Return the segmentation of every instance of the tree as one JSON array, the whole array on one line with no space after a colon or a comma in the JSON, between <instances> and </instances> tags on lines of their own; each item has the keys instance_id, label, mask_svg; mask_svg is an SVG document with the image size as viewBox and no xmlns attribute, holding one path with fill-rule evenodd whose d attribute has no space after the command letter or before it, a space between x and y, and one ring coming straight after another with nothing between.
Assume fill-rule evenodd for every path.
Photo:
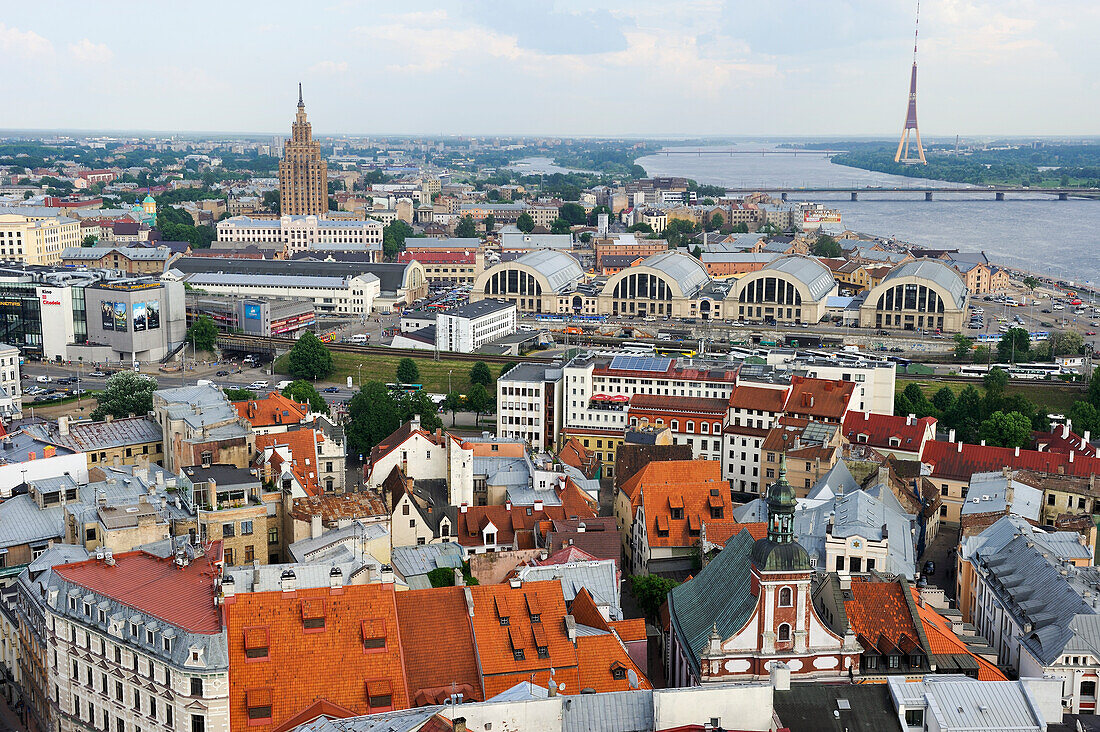
<instances>
[{"instance_id":1,"label":"tree","mask_svg":"<svg viewBox=\"0 0 1100 732\"><path fill-rule=\"evenodd\" d=\"M95 246L98 240L94 235L90 234L84 236L82 240L82 247L91 247Z\"/></svg>"},{"instance_id":2,"label":"tree","mask_svg":"<svg viewBox=\"0 0 1100 732\"><path fill-rule=\"evenodd\" d=\"M480 384L486 387L492 386L493 381L493 377L486 363L482 361L477 361L471 368L469 374L469 379L472 384Z\"/></svg>"},{"instance_id":3,"label":"tree","mask_svg":"<svg viewBox=\"0 0 1100 732\"><path fill-rule=\"evenodd\" d=\"M411 358L402 358L399 362L396 371L396 379L398 383L405 384L416 384L420 383L420 376L418 367L415 361Z\"/></svg>"},{"instance_id":4,"label":"tree","mask_svg":"<svg viewBox=\"0 0 1100 732\"><path fill-rule=\"evenodd\" d=\"M1004 334L998 343L998 361L1014 363L1018 360L1027 360L1030 346L1030 337L1028 331L1023 328L1012 328Z\"/></svg>"},{"instance_id":5,"label":"tree","mask_svg":"<svg viewBox=\"0 0 1100 732\"><path fill-rule=\"evenodd\" d=\"M403 394L397 401L399 419L402 424L408 421L415 415L419 417L422 428L429 430L434 430L443 426L442 421L438 415L438 407L428 393L423 391L418 391Z\"/></svg>"},{"instance_id":6,"label":"tree","mask_svg":"<svg viewBox=\"0 0 1100 732\"><path fill-rule=\"evenodd\" d=\"M992 396L998 400L1003 397L1008 383L1008 377L1006 372L1000 368L994 367L983 377L983 385L986 391L986 397Z\"/></svg>"},{"instance_id":7,"label":"tree","mask_svg":"<svg viewBox=\"0 0 1100 732\"><path fill-rule=\"evenodd\" d=\"M508 362L500 369L499 375L502 376L513 368L518 365L517 362Z\"/></svg>"},{"instance_id":8,"label":"tree","mask_svg":"<svg viewBox=\"0 0 1100 732\"><path fill-rule=\"evenodd\" d=\"M484 385L475 382L467 392L465 401L467 410L476 413L475 422L479 420L482 413L488 413L492 407L492 400Z\"/></svg>"},{"instance_id":9,"label":"tree","mask_svg":"<svg viewBox=\"0 0 1100 732\"><path fill-rule=\"evenodd\" d=\"M647 618L655 620L660 607L666 602L669 592L680 583L675 580L657 575L631 575L629 578L630 588L639 608L644 612Z\"/></svg>"},{"instance_id":10,"label":"tree","mask_svg":"<svg viewBox=\"0 0 1100 732\"><path fill-rule=\"evenodd\" d=\"M685 219L675 218L668 221L664 231L662 232L664 237L667 241L670 249L687 245L694 234L698 232L699 228L695 222Z\"/></svg>"},{"instance_id":11,"label":"tree","mask_svg":"<svg viewBox=\"0 0 1100 732\"><path fill-rule=\"evenodd\" d=\"M911 413L919 417L929 416L932 410L932 405L927 399L922 388L917 383L909 383L902 392L907 402L910 406L910 410L907 414Z\"/></svg>"},{"instance_id":12,"label":"tree","mask_svg":"<svg viewBox=\"0 0 1100 732\"><path fill-rule=\"evenodd\" d=\"M991 350L989 346L984 344L980 344L974 347L973 358L974 363L989 363L991 360Z\"/></svg>"},{"instance_id":13,"label":"tree","mask_svg":"<svg viewBox=\"0 0 1100 732\"><path fill-rule=\"evenodd\" d=\"M1094 369L1091 376L1086 394L1086 400L1100 411L1100 365Z\"/></svg>"},{"instance_id":14,"label":"tree","mask_svg":"<svg viewBox=\"0 0 1100 732\"><path fill-rule=\"evenodd\" d=\"M1050 349L1050 355L1051 361L1057 355L1077 354L1083 352L1084 348L1084 343L1083 336L1079 333L1075 331L1056 331L1051 334L1048 339L1048 345Z\"/></svg>"},{"instance_id":15,"label":"tree","mask_svg":"<svg viewBox=\"0 0 1100 732\"><path fill-rule=\"evenodd\" d=\"M819 234L811 250L815 256L831 258L837 258L842 256L842 248L834 237L826 234Z\"/></svg>"},{"instance_id":16,"label":"tree","mask_svg":"<svg viewBox=\"0 0 1100 732\"><path fill-rule=\"evenodd\" d=\"M652 227L648 224L644 222L638 222L627 228L628 232L637 233L653 233Z\"/></svg>"},{"instance_id":17,"label":"tree","mask_svg":"<svg viewBox=\"0 0 1100 732\"><path fill-rule=\"evenodd\" d=\"M384 384L374 381L369 381L351 399L348 406L348 422L346 430L346 438L351 453L358 453L365 456L376 445L396 430L401 425L398 405Z\"/></svg>"},{"instance_id":18,"label":"tree","mask_svg":"<svg viewBox=\"0 0 1100 732\"><path fill-rule=\"evenodd\" d=\"M954 392L950 388L945 386L938 390L933 396L931 402L941 415L945 415L950 412L956 402L956 398Z\"/></svg>"},{"instance_id":19,"label":"tree","mask_svg":"<svg viewBox=\"0 0 1100 732\"><path fill-rule=\"evenodd\" d=\"M719 229L725 224L725 219L720 212L714 212L707 222L707 231L714 231Z\"/></svg>"},{"instance_id":20,"label":"tree","mask_svg":"<svg viewBox=\"0 0 1100 732\"><path fill-rule=\"evenodd\" d=\"M459 222L455 230L455 236L459 238L473 238L477 237L477 230L475 221L471 215L465 215Z\"/></svg>"},{"instance_id":21,"label":"tree","mask_svg":"<svg viewBox=\"0 0 1100 732\"><path fill-rule=\"evenodd\" d=\"M557 217L551 222L550 229L551 233L556 234L567 234L571 231L569 223L561 217Z\"/></svg>"},{"instance_id":22,"label":"tree","mask_svg":"<svg viewBox=\"0 0 1100 732\"><path fill-rule=\"evenodd\" d=\"M281 194L279 190L265 191L262 197L263 204L267 209L273 213L278 214L281 212Z\"/></svg>"},{"instance_id":23,"label":"tree","mask_svg":"<svg viewBox=\"0 0 1100 732\"><path fill-rule=\"evenodd\" d=\"M1100 410L1087 401L1075 401L1072 406L1069 414L1075 431L1080 432L1088 431L1095 435L1100 433Z\"/></svg>"},{"instance_id":24,"label":"tree","mask_svg":"<svg viewBox=\"0 0 1100 732\"><path fill-rule=\"evenodd\" d=\"M583 225L587 223L587 215L583 206L578 203L568 202L562 205L559 210L559 217L564 220L570 225Z\"/></svg>"},{"instance_id":25,"label":"tree","mask_svg":"<svg viewBox=\"0 0 1100 732\"><path fill-rule=\"evenodd\" d=\"M973 340L960 333L953 336L955 344L954 352L955 358L961 360L969 358L973 347Z\"/></svg>"},{"instance_id":26,"label":"tree","mask_svg":"<svg viewBox=\"0 0 1100 732\"><path fill-rule=\"evenodd\" d=\"M703 252L701 245L696 245L692 252L692 254L696 259L701 260Z\"/></svg>"},{"instance_id":27,"label":"tree","mask_svg":"<svg viewBox=\"0 0 1100 732\"><path fill-rule=\"evenodd\" d=\"M450 567L438 567L429 571L427 575L428 580L433 588L449 587L454 586L454 569Z\"/></svg>"},{"instance_id":28,"label":"tree","mask_svg":"<svg viewBox=\"0 0 1100 732\"><path fill-rule=\"evenodd\" d=\"M299 379L294 381L282 391L282 395L299 403L307 403L311 411L325 414L329 414L329 406L322 396L317 390L311 382Z\"/></svg>"},{"instance_id":29,"label":"tree","mask_svg":"<svg viewBox=\"0 0 1100 732\"><path fill-rule=\"evenodd\" d=\"M982 422L979 428L979 436L989 445L1004 447L1022 447L1027 445L1031 438L1031 421L1025 416L1017 412L1010 412L996 411L986 420Z\"/></svg>"},{"instance_id":30,"label":"tree","mask_svg":"<svg viewBox=\"0 0 1100 732\"><path fill-rule=\"evenodd\" d=\"M516 225L519 230L524 233L530 233L533 229L535 225L534 221L530 214L526 212L520 214L517 220Z\"/></svg>"},{"instance_id":31,"label":"tree","mask_svg":"<svg viewBox=\"0 0 1100 732\"><path fill-rule=\"evenodd\" d=\"M245 388L226 388L222 389L227 399L232 402L256 400L257 394L253 391Z\"/></svg>"},{"instance_id":32,"label":"tree","mask_svg":"<svg viewBox=\"0 0 1100 732\"><path fill-rule=\"evenodd\" d=\"M491 212L483 219L484 228L487 235L493 232L496 224L495 217Z\"/></svg>"},{"instance_id":33,"label":"tree","mask_svg":"<svg viewBox=\"0 0 1100 732\"><path fill-rule=\"evenodd\" d=\"M959 395L953 407L945 417L945 426L956 431L956 439L965 442L976 442L981 417L982 401L982 394L972 385L968 385Z\"/></svg>"},{"instance_id":34,"label":"tree","mask_svg":"<svg viewBox=\"0 0 1100 732\"><path fill-rule=\"evenodd\" d=\"M1024 278L1023 283L1030 291L1034 291L1040 284L1039 279L1031 275L1029 275Z\"/></svg>"},{"instance_id":35,"label":"tree","mask_svg":"<svg viewBox=\"0 0 1100 732\"><path fill-rule=\"evenodd\" d=\"M298 339L288 355L287 364L287 370L293 376L299 379L315 380L325 378L334 371L335 363L331 353L320 340L312 333L307 331Z\"/></svg>"},{"instance_id":36,"label":"tree","mask_svg":"<svg viewBox=\"0 0 1100 732\"><path fill-rule=\"evenodd\" d=\"M748 227L747 223L743 222L739 222L731 227L730 233L748 233Z\"/></svg>"},{"instance_id":37,"label":"tree","mask_svg":"<svg viewBox=\"0 0 1100 732\"><path fill-rule=\"evenodd\" d=\"M391 260L396 258L399 252L405 248L406 239L414 234L412 227L404 221L399 219L396 219L383 228L383 254L385 258Z\"/></svg>"},{"instance_id":38,"label":"tree","mask_svg":"<svg viewBox=\"0 0 1100 732\"><path fill-rule=\"evenodd\" d=\"M145 415L153 409L152 393L157 389L157 380L151 376L127 370L118 372L107 379L104 390L97 395L98 403L91 415L92 420L103 420L109 415L115 418L122 418L134 415Z\"/></svg>"},{"instance_id":39,"label":"tree","mask_svg":"<svg viewBox=\"0 0 1100 732\"><path fill-rule=\"evenodd\" d=\"M217 329L212 319L206 315L201 315L195 319L190 327L187 331L185 337L188 342L191 342L195 351L204 351L211 352L214 350L217 336Z\"/></svg>"},{"instance_id":40,"label":"tree","mask_svg":"<svg viewBox=\"0 0 1100 732\"><path fill-rule=\"evenodd\" d=\"M457 392L449 392L445 397L441 405L445 412L450 412L452 419L452 428L456 423L456 412L462 410L463 406L463 398L461 394Z\"/></svg>"}]
</instances>

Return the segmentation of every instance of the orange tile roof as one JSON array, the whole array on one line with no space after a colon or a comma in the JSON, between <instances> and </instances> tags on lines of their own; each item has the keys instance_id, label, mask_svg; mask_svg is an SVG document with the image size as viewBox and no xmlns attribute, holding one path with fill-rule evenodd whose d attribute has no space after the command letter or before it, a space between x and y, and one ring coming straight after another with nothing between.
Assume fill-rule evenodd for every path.
<instances>
[{"instance_id":1,"label":"orange tile roof","mask_svg":"<svg viewBox=\"0 0 1100 732\"><path fill-rule=\"evenodd\" d=\"M787 388L781 389L738 385L733 391L728 402L729 407L739 409L757 410L774 413L782 412L787 398Z\"/></svg>"},{"instance_id":2,"label":"orange tile roof","mask_svg":"<svg viewBox=\"0 0 1100 732\"><path fill-rule=\"evenodd\" d=\"M743 530L747 530L755 541L767 536L767 522L755 522L741 523L730 519L720 520L704 519L703 523L705 530L706 540L712 544L725 545L730 538L739 534Z\"/></svg>"},{"instance_id":3,"label":"orange tile roof","mask_svg":"<svg viewBox=\"0 0 1100 732\"><path fill-rule=\"evenodd\" d=\"M619 638L612 634L579 636L577 640L577 652L579 671L579 682L582 690L591 689L598 693L630 690L629 672L633 671L638 681L638 689L653 689L652 685L647 678L630 657ZM622 679L615 679L617 669L622 675Z\"/></svg>"},{"instance_id":4,"label":"orange tile roof","mask_svg":"<svg viewBox=\"0 0 1100 732\"><path fill-rule=\"evenodd\" d=\"M635 641L642 641L647 640L646 624L644 618L632 618L619 621L611 621L609 625L624 643Z\"/></svg>"},{"instance_id":5,"label":"orange tile roof","mask_svg":"<svg viewBox=\"0 0 1100 732\"><path fill-rule=\"evenodd\" d=\"M966 645L952 630L949 622L932 608L919 602L919 591L915 588L910 588L917 603L917 612L923 626L932 653L938 655L965 654L972 656L977 662L979 667L978 677L979 681L1003 681L1008 679L999 668L979 655L972 653Z\"/></svg>"},{"instance_id":6,"label":"orange tile roof","mask_svg":"<svg viewBox=\"0 0 1100 732\"><path fill-rule=\"evenodd\" d=\"M577 671L577 651L565 633L564 618L566 611L560 581L524 582L519 588L507 584L474 586L469 588L474 602L473 630L481 667L484 690L487 697L492 697L523 681L529 681L546 686L551 668L555 670L555 682L566 685L562 693L577 694L580 689ZM546 649L548 658L539 658L536 642L536 631L539 644ZM538 609L539 622L533 620L533 606ZM516 659L516 650L522 651L522 659Z\"/></svg>"},{"instance_id":7,"label":"orange tile roof","mask_svg":"<svg viewBox=\"0 0 1100 732\"><path fill-rule=\"evenodd\" d=\"M712 520L712 507L721 510L721 518L729 518L732 508L728 483L722 479L720 462L705 460L691 460L650 463L636 476L640 481L640 491L634 502L642 501L647 530L647 536L650 546L673 547L692 546L697 540L702 520ZM680 518L672 518L674 509L680 514Z\"/></svg>"},{"instance_id":8,"label":"orange tile roof","mask_svg":"<svg viewBox=\"0 0 1100 732\"><path fill-rule=\"evenodd\" d=\"M559 452L558 457L562 462L580 470L587 478L595 478L595 470L599 461L598 454L583 446L580 441L574 438L569 438L564 444Z\"/></svg>"},{"instance_id":9,"label":"orange tile roof","mask_svg":"<svg viewBox=\"0 0 1100 732\"><path fill-rule=\"evenodd\" d=\"M843 422L842 431L849 442L869 444L874 447L901 450L919 453L923 445L923 437L928 427L934 427L937 421L933 416L916 419L910 425L908 416L873 414L866 412L853 411L848 413ZM897 438L899 444L895 446L890 444L890 438ZM865 438L859 439L862 434Z\"/></svg>"},{"instance_id":10,"label":"orange tile roof","mask_svg":"<svg viewBox=\"0 0 1100 732\"><path fill-rule=\"evenodd\" d=\"M813 417L838 423L843 420L854 393L855 383L825 379L809 378L796 375L791 378L791 388L784 410L789 414Z\"/></svg>"},{"instance_id":11,"label":"orange tile roof","mask_svg":"<svg viewBox=\"0 0 1100 732\"><path fill-rule=\"evenodd\" d=\"M266 397L232 403L241 418L248 420L255 427L266 427L299 424L308 416L309 410L308 405L298 403L275 391L270 391Z\"/></svg>"},{"instance_id":12,"label":"orange tile roof","mask_svg":"<svg viewBox=\"0 0 1100 732\"><path fill-rule=\"evenodd\" d=\"M271 718L269 726L280 725L322 698L358 714L409 707L402 653L402 644L393 587L389 584L346 585L336 591L327 587L284 592L242 593L226 598L225 611L230 673L230 727L242 730L256 725L257 719L249 720L249 699L256 699L252 706L271 705ZM307 619L324 616L323 629L305 628ZM369 648L364 638L385 638L383 648ZM381 702L389 695L389 705L369 706L368 692ZM266 656L256 656L260 648L266 648Z\"/></svg>"},{"instance_id":13,"label":"orange tile roof","mask_svg":"<svg viewBox=\"0 0 1100 732\"><path fill-rule=\"evenodd\" d=\"M291 470L309 497L321 494L318 476L317 444L324 441L323 434L312 429L299 429L281 433L256 435L256 449L262 453L269 447L285 446L289 448L292 459ZM271 473L270 477L275 478L279 474L284 459L275 451L270 458Z\"/></svg>"},{"instance_id":14,"label":"orange tile roof","mask_svg":"<svg viewBox=\"0 0 1100 732\"><path fill-rule=\"evenodd\" d=\"M904 642L910 643L917 642L919 637L915 623L904 595L904 590L898 582L872 581L852 577L851 586L852 600L845 600L845 608L850 628L864 646L869 643L883 653L887 653L890 649L880 647L880 638L884 638L887 644L897 647Z\"/></svg>"},{"instance_id":15,"label":"orange tile roof","mask_svg":"<svg viewBox=\"0 0 1100 732\"><path fill-rule=\"evenodd\" d=\"M474 640L463 587L447 587L434 589L414 590L396 593L398 619L401 625L405 667L409 697L414 707L443 703L454 693L462 693L464 701L484 701L474 644Z\"/></svg>"},{"instance_id":16,"label":"orange tile roof","mask_svg":"<svg viewBox=\"0 0 1100 732\"><path fill-rule=\"evenodd\" d=\"M599 610L587 589L582 587L575 596L570 611L577 623L583 625L601 630L610 631L610 626Z\"/></svg>"},{"instance_id":17,"label":"orange tile roof","mask_svg":"<svg viewBox=\"0 0 1100 732\"><path fill-rule=\"evenodd\" d=\"M222 628L221 616L214 602L214 558L221 558L221 542L216 542L204 555L183 568L177 567L171 557L163 558L141 551L114 554L114 566L95 559L54 566L54 573L69 582L81 586L190 632L205 634L219 633Z\"/></svg>"},{"instance_id":18,"label":"orange tile roof","mask_svg":"<svg viewBox=\"0 0 1100 732\"><path fill-rule=\"evenodd\" d=\"M508 544L516 542L527 548L534 548L534 532L540 529L541 522L548 522L544 528L549 529L551 521L572 518L594 518L598 507L586 493L573 483L572 479L567 479L565 486L559 494L561 506L545 506L538 510L531 506L512 506L500 505L463 507L458 511L456 532L459 543L465 546L479 546L483 544L482 531L491 522L496 529L496 544Z\"/></svg>"}]
</instances>

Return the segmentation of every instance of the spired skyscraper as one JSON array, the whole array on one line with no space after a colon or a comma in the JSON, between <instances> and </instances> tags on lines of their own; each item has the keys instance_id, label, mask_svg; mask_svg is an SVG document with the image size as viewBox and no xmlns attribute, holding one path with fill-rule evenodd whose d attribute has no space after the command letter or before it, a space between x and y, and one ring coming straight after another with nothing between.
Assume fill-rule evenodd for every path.
<instances>
[{"instance_id":1,"label":"spired skyscraper","mask_svg":"<svg viewBox=\"0 0 1100 732\"><path fill-rule=\"evenodd\" d=\"M299 100L291 137L286 143L282 159L279 166L281 213L293 215L324 215L328 210L327 164L321 157L320 144L312 139L311 125L307 120L301 86L299 82Z\"/></svg>"}]
</instances>

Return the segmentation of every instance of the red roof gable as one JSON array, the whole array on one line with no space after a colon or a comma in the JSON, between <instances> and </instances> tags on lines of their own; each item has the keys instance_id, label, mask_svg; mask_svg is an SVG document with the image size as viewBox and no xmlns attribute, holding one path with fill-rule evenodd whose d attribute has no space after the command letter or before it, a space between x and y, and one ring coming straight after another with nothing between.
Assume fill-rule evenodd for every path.
<instances>
[{"instance_id":1,"label":"red roof gable","mask_svg":"<svg viewBox=\"0 0 1100 732\"><path fill-rule=\"evenodd\" d=\"M284 446L289 449L292 459L291 470L309 497L321 494L318 477L317 444L324 440L323 434L312 429L299 429L281 433L256 435L256 449L262 453L268 447ZM271 458L272 471L276 476L284 459L276 451Z\"/></svg>"},{"instance_id":2,"label":"red roof gable","mask_svg":"<svg viewBox=\"0 0 1100 732\"><path fill-rule=\"evenodd\" d=\"M777 413L782 412L787 398L788 388L780 389L739 385L732 392L728 406L735 409L757 410L766 412Z\"/></svg>"},{"instance_id":3,"label":"red roof gable","mask_svg":"<svg viewBox=\"0 0 1100 732\"><path fill-rule=\"evenodd\" d=\"M96 559L55 566L52 570L62 578L190 632L205 634L219 633L222 627L220 614L215 603L213 557L220 556L221 542L217 542L205 555L185 567L178 567L171 558L161 558L143 551L128 552L114 555L114 566Z\"/></svg>"},{"instance_id":4,"label":"red roof gable","mask_svg":"<svg viewBox=\"0 0 1100 732\"><path fill-rule=\"evenodd\" d=\"M251 400L232 402L240 417L246 419L255 427L270 427L274 426L299 424L307 417L309 410L308 405L298 403L272 390L267 396Z\"/></svg>"},{"instance_id":5,"label":"red roof gable","mask_svg":"<svg viewBox=\"0 0 1100 732\"><path fill-rule=\"evenodd\" d=\"M1100 458L1051 452L976 445L932 440L927 442L921 457L922 462L932 467L932 477L969 481L974 472L999 472L1005 466L1015 469L1025 469L1043 473L1062 474L1083 477L1100 473Z\"/></svg>"},{"instance_id":6,"label":"red roof gable","mask_svg":"<svg viewBox=\"0 0 1100 732\"><path fill-rule=\"evenodd\" d=\"M730 518L732 507L728 483L722 479L720 462L705 460L652 462L636 475L640 489L634 503L640 500L644 505L644 515L647 526L647 538L650 546L673 547L692 546L699 538L702 520L712 520L712 508L721 514L713 519Z\"/></svg>"},{"instance_id":7,"label":"red roof gable","mask_svg":"<svg viewBox=\"0 0 1100 732\"><path fill-rule=\"evenodd\" d=\"M852 411L844 417L842 431L850 443L862 443L885 449L895 449L913 452L919 452L922 446L922 439L927 429L934 426L938 420L930 416L910 421L909 416L876 414ZM897 438L898 444L891 444L891 438Z\"/></svg>"},{"instance_id":8,"label":"red roof gable","mask_svg":"<svg viewBox=\"0 0 1100 732\"><path fill-rule=\"evenodd\" d=\"M796 375L791 378L791 388L784 408L788 414L813 417L839 423L843 420L854 393L855 383L851 382L803 377Z\"/></svg>"}]
</instances>

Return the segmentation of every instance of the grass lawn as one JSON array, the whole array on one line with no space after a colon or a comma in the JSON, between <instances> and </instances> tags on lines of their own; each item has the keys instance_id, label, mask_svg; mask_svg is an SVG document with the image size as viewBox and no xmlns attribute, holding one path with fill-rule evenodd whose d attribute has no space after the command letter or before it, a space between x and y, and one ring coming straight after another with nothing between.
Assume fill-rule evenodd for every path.
<instances>
[{"instance_id":1,"label":"grass lawn","mask_svg":"<svg viewBox=\"0 0 1100 732\"><path fill-rule=\"evenodd\" d=\"M335 372L324 382L344 385L348 376L352 377L354 383L357 387L361 372L364 383L371 380L387 383L395 382L397 365L403 357L380 354L357 354L337 352L332 354L335 362ZM475 362L442 359L435 361L429 356L415 359L420 375L420 381L426 391L433 393L446 393L448 389L448 371L452 372L450 378L452 389L464 394L470 387L469 372ZM286 375L286 354L274 363L274 372ZM495 380L503 365L489 363L488 367Z\"/></svg>"},{"instance_id":2,"label":"grass lawn","mask_svg":"<svg viewBox=\"0 0 1100 732\"><path fill-rule=\"evenodd\" d=\"M1066 386L1042 386L1027 384L1009 384L1006 390L1007 394L1020 394L1048 412L1066 414L1074 402L1084 398L1086 392L1078 388ZM958 395L968 384L955 382L941 382L929 379L898 378L896 384L896 392L900 393L910 383L917 383L929 398L942 387L946 386ZM979 391L985 393L980 384L975 384Z\"/></svg>"}]
</instances>

